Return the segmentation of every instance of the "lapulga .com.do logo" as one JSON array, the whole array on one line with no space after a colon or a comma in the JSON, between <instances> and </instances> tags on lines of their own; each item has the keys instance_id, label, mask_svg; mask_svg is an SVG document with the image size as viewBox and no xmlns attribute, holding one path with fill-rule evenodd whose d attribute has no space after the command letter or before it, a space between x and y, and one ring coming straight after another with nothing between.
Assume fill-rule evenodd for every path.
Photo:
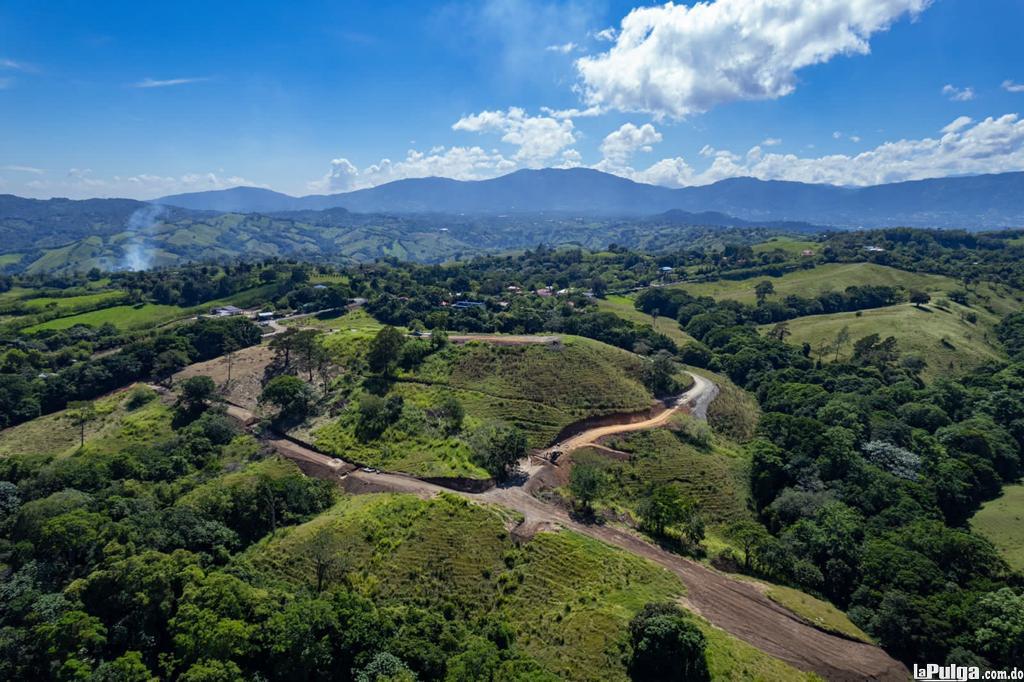
<instances>
[{"instance_id":1,"label":"lapulga .com.do logo","mask_svg":"<svg viewBox=\"0 0 1024 682\"><path fill-rule=\"evenodd\" d=\"M914 664L913 679L917 681L940 682L966 682L970 680L1024 680L1024 670L1018 669L1007 671L983 671L977 666L964 666L929 664L922 666Z\"/></svg>"}]
</instances>

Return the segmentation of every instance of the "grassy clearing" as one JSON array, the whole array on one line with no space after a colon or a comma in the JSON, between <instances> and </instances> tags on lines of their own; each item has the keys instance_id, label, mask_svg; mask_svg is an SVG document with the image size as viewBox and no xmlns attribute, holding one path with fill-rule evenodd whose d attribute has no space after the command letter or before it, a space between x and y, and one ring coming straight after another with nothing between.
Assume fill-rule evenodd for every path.
<instances>
[{"instance_id":1,"label":"grassy clearing","mask_svg":"<svg viewBox=\"0 0 1024 682\"><path fill-rule=\"evenodd\" d=\"M122 330L129 330L153 327L191 314L187 310L176 306L153 304L143 304L139 305L121 305L70 316L63 317L28 327L23 331L30 333L46 330L57 330L66 329L80 324L94 326L100 326L106 323L110 323Z\"/></svg>"},{"instance_id":2,"label":"grassy clearing","mask_svg":"<svg viewBox=\"0 0 1024 682\"><path fill-rule=\"evenodd\" d=\"M874 643L870 637L850 621L846 614L830 603L789 587L776 585L767 585L765 595L815 625L817 628L869 643Z\"/></svg>"},{"instance_id":3,"label":"grassy clearing","mask_svg":"<svg viewBox=\"0 0 1024 682\"><path fill-rule=\"evenodd\" d=\"M905 304L853 313L842 313L804 317L789 322L790 336L787 341L798 346L806 341L814 350L832 341L843 327L848 327L853 341L872 334L877 334L881 337L894 336L902 353L914 353L927 361L928 367L923 374L927 380L949 373L960 373L987 362L1003 359L1003 352L998 348L993 328L999 318L987 311L951 303L946 310L932 304L919 309L911 304ZM960 316L972 311L978 314L978 322L972 325ZM841 357L848 357L851 349L848 345Z\"/></svg>"},{"instance_id":4,"label":"grassy clearing","mask_svg":"<svg viewBox=\"0 0 1024 682\"><path fill-rule=\"evenodd\" d=\"M751 304L757 302L754 290L757 284L764 280L772 281L775 291L774 298L780 299L790 294L806 297L812 297L828 291L844 291L848 286L881 285L921 290L934 294L943 294L959 289L959 284L951 278L945 276L908 272L885 266L868 263L849 263L845 264L829 264L788 273L781 277L757 277L739 281L723 280L714 282L676 285L694 295L710 296L718 300L729 299Z\"/></svg>"},{"instance_id":5,"label":"grassy clearing","mask_svg":"<svg viewBox=\"0 0 1024 682\"><path fill-rule=\"evenodd\" d=\"M217 306L231 304L243 307L255 305L265 300L274 289L276 285L268 285L240 292L232 296L208 302L189 308L148 303L144 304L114 306L79 314L62 317L24 328L26 334L44 330L55 330L66 329L79 324L99 326L109 322L121 330L134 330L154 327L207 312Z\"/></svg>"},{"instance_id":6,"label":"grassy clearing","mask_svg":"<svg viewBox=\"0 0 1024 682\"><path fill-rule=\"evenodd\" d=\"M325 330L334 330L340 332L347 332L351 334L373 334L385 326L362 309L357 309L341 315L333 316L311 316L282 321L284 326L295 327L312 327Z\"/></svg>"},{"instance_id":7,"label":"grassy clearing","mask_svg":"<svg viewBox=\"0 0 1024 682\"><path fill-rule=\"evenodd\" d=\"M764 242L752 246L753 253L758 254L780 250L789 255L797 256L801 255L803 251L808 250L817 252L822 246L819 242L803 240L780 236L781 237L774 237Z\"/></svg>"},{"instance_id":8,"label":"grassy clearing","mask_svg":"<svg viewBox=\"0 0 1024 682\"><path fill-rule=\"evenodd\" d=\"M692 337L685 333L673 319L660 318L653 323L651 317L635 308L633 296L611 295L604 299L596 299L599 310L613 313L622 318L643 326L651 327L656 331L665 335L672 339L677 345L681 347L693 341Z\"/></svg>"},{"instance_id":9,"label":"grassy clearing","mask_svg":"<svg viewBox=\"0 0 1024 682\"><path fill-rule=\"evenodd\" d=\"M16 253L7 253L5 254L0 254L0 267L17 264L22 260L24 254Z\"/></svg>"},{"instance_id":10,"label":"grassy clearing","mask_svg":"<svg viewBox=\"0 0 1024 682\"><path fill-rule=\"evenodd\" d=\"M262 581L314 585L315 571L309 543L318 532L329 533L343 562L342 572L354 589L383 604L442 605L452 617L470 621L484 615L497 615L508 621L517 634L517 644L553 673L567 680L627 680L625 665L629 620L647 602L677 599L684 588L675 576L646 561L571 532L542 533L523 545L517 545L507 532L508 514L495 509L479 506L449 494L425 501L411 496L381 495L344 498L335 508L304 525L285 529L249 550L239 563ZM799 677L797 671L703 623L709 642L708 660L716 679L790 680Z\"/></svg>"},{"instance_id":11,"label":"grassy clearing","mask_svg":"<svg viewBox=\"0 0 1024 682\"><path fill-rule=\"evenodd\" d=\"M984 504L971 520L971 528L991 541L998 549L1009 565L1017 571L1024 571L1024 485L1019 484L1004 487L1002 496Z\"/></svg>"},{"instance_id":12,"label":"grassy clearing","mask_svg":"<svg viewBox=\"0 0 1024 682\"><path fill-rule=\"evenodd\" d=\"M21 307L34 313L45 312L59 312L63 314L69 314L92 310L125 299L125 293L118 291L109 291L68 297L42 297L25 299L21 303Z\"/></svg>"},{"instance_id":13,"label":"grassy clearing","mask_svg":"<svg viewBox=\"0 0 1024 682\"><path fill-rule=\"evenodd\" d=\"M127 404L132 391L123 391L94 401L97 418L86 426L85 451L109 453L118 451L135 444L149 444L171 435L172 409L158 399L154 399L144 405L133 410ZM80 440L79 430L66 410L40 417L0 432L0 457L16 455L32 455L66 457L78 451Z\"/></svg>"}]
</instances>

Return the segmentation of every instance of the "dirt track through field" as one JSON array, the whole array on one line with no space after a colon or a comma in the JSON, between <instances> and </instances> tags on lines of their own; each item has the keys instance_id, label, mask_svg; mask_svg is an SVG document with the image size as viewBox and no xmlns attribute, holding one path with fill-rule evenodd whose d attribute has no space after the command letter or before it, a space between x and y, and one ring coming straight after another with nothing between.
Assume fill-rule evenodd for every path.
<instances>
[{"instance_id":1,"label":"dirt track through field","mask_svg":"<svg viewBox=\"0 0 1024 682\"><path fill-rule=\"evenodd\" d=\"M574 520L561 507L541 501L528 493L525 485L530 479L477 494L455 491L402 474L354 470L347 464L289 440L277 438L267 442L282 455L297 462L303 470L318 476L340 478L344 488L350 493L401 492L428 498L443 492L458 494L475 501L503 506L524 515L521 527L527 536L539 530L565 528L593 538L654 562L678 576L686 587L686 605L716 626L759 649L802 670L816 673L829 680L907 680L910 676L906 668L878 647L846 639L821 631L763 595L753 584L735 579L695 561L667 552L625 529L604 525L583 524ZM706 418L707 407L718 391L713 382L693 374L694 385L661 413L645 421L590 429L567 439L553 447L565 451L591 444L604 436L662 426L678 411L684 409L701 418ZM253 417L248 410L232 406L229 414L245 422ZM532 465L527 470L531 476L538 470Z\"/></svg>"}]
</instances>

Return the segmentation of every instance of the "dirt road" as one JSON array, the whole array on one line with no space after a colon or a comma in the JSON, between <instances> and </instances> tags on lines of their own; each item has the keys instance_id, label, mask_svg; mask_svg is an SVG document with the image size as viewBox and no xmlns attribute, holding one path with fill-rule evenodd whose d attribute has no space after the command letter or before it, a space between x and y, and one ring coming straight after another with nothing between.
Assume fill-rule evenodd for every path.
<instances>
[{"instance_id":1,"label":"dirt road","mask_svg":"<svg viewBox=\"0 0 1024 682\"><path fill-rule=\"evenodd\" d=\"M528 535L540 530L563 528L586 535L659 564L679 577L687 589L686 604L714 625L765 652L803 670L816 673L830 680L906 680L910 676L905 667L877 647L837 637L817 629L766 597L753 584L737 580L692 560L667 552L625 529L602 525L582 524L572 519L565 510L532 497L521 483L499 487L478 494L454 492L476 502L500 505L520 513L525 518L520 527ZM452 490L405 475L355 470L349 465L285 439L271 439L267 442L284 456L297 462L304 471L323 477L337 476L346 490L353 493L389 491L411 494L426 498ZM678 410L685 407L701 417L718 389L705 378L694 376L695 384L674 405L647 421L592 429L564 441L562 447L578 447L606 435L663 425ZM232 406L228 412L243 421L251 420L252 412Z\"/></svg>"},{"instance_id":2,"label":"dirt road","mask_svg":"<svg viewBox=\"0 0 1024 682\"><path fill-rule=\"evenodd\" d=\"M642 421L594 427L553 444L547 451L552 452L558 451L567 453L585 446L597 444L601 438L622 433L651 429L666 425L678 412L686 412L705 420L708 405L718 393L718 388L712 381L691 373L694 382L690 389L676 399L663 410L650 418Z\"/></svg>"},{"instance_id":3,"label":"dirt road","mask_svg":"<svg viewBox=\"0 0 1024 682\"><path fill-rule=\"evenodd\" d=\"M553 345L560 342L560 337L556 336L521 335L493 334L464 334L460 335L449 335L448 339L451 343L460 344L471 342L484 342L492 345L505 346L538 345Z\"/></svg>"}]
</instances>

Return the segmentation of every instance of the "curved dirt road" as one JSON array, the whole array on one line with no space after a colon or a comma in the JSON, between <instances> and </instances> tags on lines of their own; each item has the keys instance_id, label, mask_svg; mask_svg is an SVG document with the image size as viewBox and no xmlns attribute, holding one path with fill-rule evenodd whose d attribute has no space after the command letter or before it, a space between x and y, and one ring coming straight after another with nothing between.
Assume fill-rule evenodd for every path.
<instances>
[{"instance_id":1,"label":"curved dirt road","mask_svg":"<svg viewBox=\"0 0 1024 682\"><path fill-rule=\"evenodd\" d=\"M679 577L687 589L685 604L714 625L759 649L802 670L816 673L829 680L907 680L910 676L906 668L877 647L831 635L814 627L763 595L753 584L735 579L695 561L665 551L627 530L609 526L582 524L572 519L565 510L537 499L527 492L522 483L493 488L482 493L459 492L406 475L358 470L345 473L339 467L339 460L284 439L272 439L267 442L283 456L298 461L305 472L312 466L318 475L339 478L350 493L399 492L427 498L440 493L458 494L471 500L503 506L524 515L522 527L531 530L565 528L593 538L657 563ZM707 379L694 375L694 385L662 413L646 421L591 429L563 441L555 446L566 450L588 444L604 436L663 425L679 410L684 408L701 417L706 416L706 407L717 393L717 387ZM253 415L247 410L233 406L228 412L244 421Z\"/></svg>"},{"instance_id":2,"label":"curved dirt road","mask_svg":"<svg viewBox=\"0 0 1024 682\"><path fill-rule=\"evenodd\" d=\"M685 411L701 419L706 419L707 408L718 392L717 386L709 380L696 374L690 374L694 381L693 385L684 393L673 400L664 410L653 417L643 421L595 427L560 441L545 450L550 452L559 451L567 453L585 446L597 444L600 439L611 435L655 428L665 425L680 411Z\"/></svg>"}]
</instances>

